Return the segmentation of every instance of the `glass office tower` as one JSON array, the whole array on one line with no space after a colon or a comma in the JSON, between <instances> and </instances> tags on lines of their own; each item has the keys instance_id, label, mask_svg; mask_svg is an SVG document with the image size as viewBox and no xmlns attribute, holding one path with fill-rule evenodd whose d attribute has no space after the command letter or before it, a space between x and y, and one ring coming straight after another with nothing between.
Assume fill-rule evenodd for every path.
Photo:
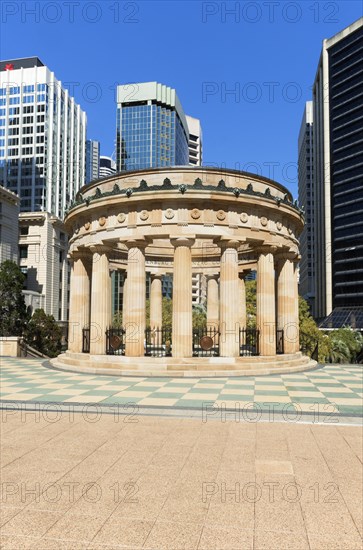
<instances>
[{"instance_id":1,"label":"glass office tower","mask_svg":"<svg viewBox=\"0 0 363 550\"><path fill-rule=\"evenodd\" d=\"M85 183L86 114L48 68L36 57L0 61L0 184L18 194L20 198L20 212L46 211L62 218L68 203L74 199L78 190Z\"/></svg>"},{"instance_id":2,"label":"glass office tower","mask_svg":"<svg viewBox=\"0 0 363 550\"><path fill-rule=\"evenodd\" d=\"M174 89L154 82L128 85L119 85L117 91L117 171L133 170L154 167L160 167L189 164L189 152L188 148L189 132L185 115Z\"/></svg>"}]
</instances>

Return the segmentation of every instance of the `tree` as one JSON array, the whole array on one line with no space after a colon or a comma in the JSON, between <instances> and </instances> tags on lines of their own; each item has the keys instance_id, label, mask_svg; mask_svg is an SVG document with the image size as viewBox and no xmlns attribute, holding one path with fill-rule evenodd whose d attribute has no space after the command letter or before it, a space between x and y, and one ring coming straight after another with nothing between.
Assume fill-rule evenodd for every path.
<instances>
[{"instance_id":1,"label":"tree","mask_svg":"<svg viewBox=\"0 0 363 550\"><path fill-rule=\"evenodd\" d=\"M246 302L247 324L247 328L256 328L256 311L257 303L256 294L257 282L254 280L245 282L246 296Z\"/></svg>"},{"instance_id":2,"label":"tree","mask_svg":"<svg viewBox=\"0 0 363 550\"><path fill-rule=\"evenodd\" d=\"M196 329L201 329L206 327L207 325L207 317L205 307L199 304L193 306L192 313L192 320L193 328Z\"/></svg>"},{"instance_id":3,"label":"tree","mask_svg":"<svg viewBox=\"0 0 363 550\"><path fill-rule=\"evenodd\" d=\"M29 317L27 313L24 297L22 292L25 278L18 265L14 262L7 260L0 265L0 336L21 336Z\"/></svg>"},{"instance_id":4,"label":"tree","mask_svg":"<svg viewBox=\"0 0 363 550\"><path fill-rule=\"evenodd\" d=\"M300 345L302 350L310 356L311 356L317 344L318 344L318 356L319 362L325 362L329 359L330 353L330 341L327 335L320 331L310 313L309 306L307 302L299 295L299 317L300 339Z\"/></svg>"},{"instance_id":5,"label":"tree","mask_svg":"<svg viewBox=\"0 0 363 550\"><path fill-rule=\"evenodd\" d=\"M330 342L330 360L334 363L350 363L354 362L361 351L363 347L363 337L361 333L349 327L342 327L342 328L332 331L329 336Z\"/></svg>"},{"instance_id":6,"label":"tree","mask_svg":"<svg viewBox=\"0 0 363 550\"><path fill-rule=\"evenodd\" d=\"M50 357L56 357L61 351L62 343L62 331L52 315L47 315L43 309L36 309L27 326L25 333L25 339L28 344L36 349L41 353Z\"/></svg>"}]
</instances>

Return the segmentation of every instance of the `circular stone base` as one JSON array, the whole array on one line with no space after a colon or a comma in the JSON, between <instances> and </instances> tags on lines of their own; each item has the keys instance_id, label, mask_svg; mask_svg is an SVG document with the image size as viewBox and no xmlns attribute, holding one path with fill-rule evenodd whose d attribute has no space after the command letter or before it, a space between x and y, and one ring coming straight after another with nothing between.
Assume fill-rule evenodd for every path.
<instances>
[{"instance_id":1,"label":"circular stone base","mask_svg":"<svg viewBox=\"0 0 363 550\"><path fill-rule=\"evenodd\" d=\"M279 355L271 357L263 356L228 358L222 357L203 357L183 358L163 357L159 358L149 357L131 357L104 355L93 355L81 353L73 353L68 351L51 360L51 364L56 368L74 372L122 376L163 377L167 376L174 377L204 377L227 376L249 376L290 373L311 370L317 366L317 362L299 352L295 354Z\"/></svg>"}]
</instances>

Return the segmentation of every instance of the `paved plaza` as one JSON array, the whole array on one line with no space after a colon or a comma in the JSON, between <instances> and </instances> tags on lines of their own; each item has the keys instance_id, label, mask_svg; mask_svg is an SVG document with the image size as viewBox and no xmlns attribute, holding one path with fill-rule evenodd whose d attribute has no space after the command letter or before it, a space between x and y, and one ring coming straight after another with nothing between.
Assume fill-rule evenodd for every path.
<instances>
[{"instance_id":1,"label":"paved plaza","mask_svg":"<svg viewBox=\"0 0 363 550\"><path fill-rule=\"evenodd\" d=\"M45 403L84 404L95 403L105 406L135 404L140 411L143 407L153 407L185 409L200 409L208 404L234 410L236 403L241 407L255 407L259 410L269 409L290 411L294 405L296 410L312 414L320 413L361 416L363 391L362 380L362 367L358 365L329 365L312 371L290 374L250 377L178 378L150 378L125 376L121 377L100 375L79 374L51 369L47 361L34 359L1 358L1 397L3 401L15 401Z\"/></svg>"},{"instance_id":2,"label":"paved plaza","mask_svg":"<svg viewBox=\"0 0 363 550\"><path fill-rule=\"evenodd\" d=\"M1 358L3 408L1 412L1 549L78 550L111 550L115 549L186 550L355 550L362 549L363 520L362 481L363 444L361 427L358 423L359 405L362 401L361 366L329 366L302 374L236 379L157 379L79 375L48 369L47 361ZM232 415L223 419L210 415L188 418L187 413L203 406L205 400L215 403L270 403L283 407L288 403L310 406L316 403L337 407L334 417L320 417L320 424L314 424L315 416L306 422L239 421ZM135 414L104 414L118 399L120 404L135 403ZM156 406L154 416L146 415ZM174 419L167 415L176 412Z\"/></svg>"}]
</instances>

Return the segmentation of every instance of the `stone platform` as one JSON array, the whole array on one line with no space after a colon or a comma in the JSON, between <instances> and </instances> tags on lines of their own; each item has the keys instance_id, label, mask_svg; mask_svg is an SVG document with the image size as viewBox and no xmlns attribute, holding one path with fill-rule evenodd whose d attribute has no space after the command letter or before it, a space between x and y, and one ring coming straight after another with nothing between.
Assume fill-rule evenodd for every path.
<instances>
[{"instance_id":1,"label":"stone platform","mask_svg":"<svg viewBox=\"0 0 363 550\"><path fill-rule=\"evenodd\" d=\"M159 358L151 357L130 357L106 355L93 355L80 353L67 352L50 361L53 366L60 369L75 372L121 376L154 376L191 377L238 376L250 376L298 372L313 369L318 363L301 353L280 355L270 357L266 356L257 356L232 358L220 357L201 357L183 358L163 357Z\"/></svg>"}]
</instances>

